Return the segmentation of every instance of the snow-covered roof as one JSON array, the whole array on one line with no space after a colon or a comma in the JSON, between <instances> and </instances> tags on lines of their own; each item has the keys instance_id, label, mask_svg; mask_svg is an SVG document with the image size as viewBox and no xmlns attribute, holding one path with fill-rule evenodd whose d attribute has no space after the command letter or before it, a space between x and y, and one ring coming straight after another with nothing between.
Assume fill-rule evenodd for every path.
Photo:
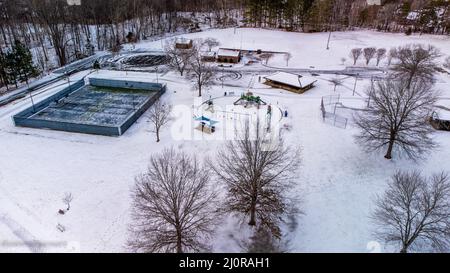
<instances>
[{"instance_id":1,"label":"snow-covered roof","mask_svg":"<svg viewBox=\"0 0 450 273\"><path fill-rule=\"evenodd\" d=\"M419 20L425 10L417 10L409 12L406 18L407 19L411 21L415 21ZM437 18L438 23L439 22L443 22L442 21L446 11L444 7L443 9L442 7L440 8L434 8L434 12ZM430 26L432 25L431 23ZM432 19L431 21L433 21Z\"/></svg>"},{"instance_id":2,"label":"snow-covered roof","mask_svg":"<svg viewBox=\"0 0 450 273\"><path fill-rule=\"evenodd\" d=\"M418 20L420 16L420 13L416 11L411 11L413 12L409 12L407 16L407 19L410 20Z\"/></svg>"},{"instance_id":3,"label":"snow-covered roof","mask_svg":"<svg viewBox=\"0 0 450 273\"><path fill-rule=\"evenodd\" d=\"M180 37L176 39L176 43L179 44L190 44L192 40L185 38Z\"/></svg>"},{"instance_id":4,"label":"snow-covered roof","mask_svg":"<svg viewBox=\"0 0 450 273\"><path fill-rule=\"evenodd\" d=\"M200 56L207 57L215 57L216 55L216 53L212 51L204 51L200 53L202 55Z\"/></svg>"},{"instance_id":5,"label":"snow-covered roof","mask_svg":"<svg viewBox=\"0 0 450 273\"><path fill-rule=\"evenodd\" d=\"M195 120L205 124L211 127L218 123L219 123L219 122L208 118L204 116L200 116L202 117L196 117Z\"/></svg>"},{"instance_id":6,"label":"snow-covered roof","mask_svg":"<svg viewBox=\"0 0 450 273\"><path fill-rule=\"evenodd\" d=\"M239 57L240 53L240 50L230 49L228 49L220 48L218 52L218 56L235 57Z\"/></svg>"},{"instance_id":7,"label":"snow-covered roof","mask_svg":"<svg viewBox=\"0 0 450 273\"><path fill-rule=\"evenodd\" d=\"M267 81L268 80L288 85L298 88L302 88L306 86L310 85L317 81L316 78L294 74L285 72L278 72L270 76L264 77Z\"/></svg>"},{"instance_id":8,"label":"snow-covered roof","mask_svg":"<svg viewBox=\"0 0 450 273\"><path fill-rule=\"evenodd\" d=\"M441 109L437 109L436 112L439 118L439 119L444 120L450 120L450 111L445 110Z\"/></svg>"}]
</instances>

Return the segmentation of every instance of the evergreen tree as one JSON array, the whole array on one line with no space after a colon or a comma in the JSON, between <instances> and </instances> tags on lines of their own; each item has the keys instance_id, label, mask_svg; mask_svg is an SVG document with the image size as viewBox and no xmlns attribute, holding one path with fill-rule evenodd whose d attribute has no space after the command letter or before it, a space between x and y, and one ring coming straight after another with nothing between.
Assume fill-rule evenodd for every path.
<instances>
[{"instance_id":1,"label":"evergreen tree","mask_svg":"<svg viewBox=\"0 0 450 273\"><path fill-rule=\"evenodd\" d=\"M6 53L5 58L6 56L5 61L6 67L5 65L6 70L6 74L7 80L9 84L14 84L17 89L18 85L18 71L16 65L16 60L14 51L10 50Z\"/></svg>"},{"instance_id":2,"label":"evergreen tree","mask_svg":"<svg viewBox=\"0 0 450 273\"><path fill-rule=\"evenodd\" d=\"M6 54L1 51L0 52L0 84L6 86L6 87L8 91L8 84L9 84L7 71L7 67Z\"/></svg>"},{"instance_id":3,"label":"evergreen tree","mask_svg":"<svg viewBox=\"0 0 450 273\"><path fill-rule=\"evenodd\" d=\"M300 0L299 3L299 13L300 25L302 29L302 31L305 31L305 26L308 21L310 16L311 10L312 9L314 4L314 0Z\"/></svg>"},{"instance_id":4,"label":"evergreen tree","mask_svg":"<svg viewBox=\"0 0 450 273\"><path fill-rule=\"evenodd\" d=\"M16 76L16 79L20 82L25 82L28 84L29 78L35 77L39 75L39 71L36 67L33 62L32 55L29 49L23 45L20 41L16 40L12 52L12 59L14 64L14 68Z\"/></svg>"},{"instance_id":5,"label":"evergreen tree","mask_svg":"<svg viewBox=\"0 0 450 273\"><path fill-rule=\"evenodd\" d=\"M101 68L100 64L98 60L95 60L94 64L93 65L93 69L98 70Z\"/></svg>"}]
</instances>

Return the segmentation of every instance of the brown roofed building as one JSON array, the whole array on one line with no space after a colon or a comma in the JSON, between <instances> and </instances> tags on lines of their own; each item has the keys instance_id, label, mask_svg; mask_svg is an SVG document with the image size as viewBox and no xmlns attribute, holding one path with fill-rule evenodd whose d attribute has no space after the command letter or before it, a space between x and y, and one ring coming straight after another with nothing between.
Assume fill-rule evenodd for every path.
<instances>
[{"instance_id":1,"label":"brown roofed building","mask_svg":"<svg viewBox=\"0 0 450 273\"><path fill-rule=\"evenodd\" d=\"M177 38L175 42L175 47L178 49L191 49L193 46L193 41L191 39L181 38Z\"/></svg>"},{"instance_id":2,"label":"brown roofed building","mask_svg":"<svg viewBox=\"0 0 450 273\"><path fill-rule=\"evenodd\" d=\"M282 89L301 94L314 87L314 84L318 81L312 77L305 76L284 72L278 72L270 76L264 77L265 81L264 84L268 85L272 87Z\"/></svg>"},{"instance_id":3,"label":"brown roofed building","mask_svg":"<svg viewBox=\"0 0 450 273\"><path fill-rule=\"evenodd\" d=\"M241 54L240 50L236 49L230 49L220 48L217 54L217 60L218 62L229 63L239 63L241 59Z\"/></svg>"}]
</instances>

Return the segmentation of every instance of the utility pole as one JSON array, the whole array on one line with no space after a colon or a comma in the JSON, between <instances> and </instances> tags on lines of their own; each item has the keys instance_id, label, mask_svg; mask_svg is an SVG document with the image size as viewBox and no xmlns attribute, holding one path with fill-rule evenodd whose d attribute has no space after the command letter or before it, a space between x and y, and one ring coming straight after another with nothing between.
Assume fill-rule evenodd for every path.
<instances>
[{"instance_id":1,"label":"utility pole","mask_svg":"<svg viewBox=\"0 0 450 273\"><path fill-rule=\"evenodd\" d=\"M71 89L70 79L70 75L67 71L67 66L66 64L64 71L65 71L65 75L67 78L68 83L69 87L69 92L73 91Z\"/></svg>"},{"instance_id":2,"label":"utility pole","mask_svg":"<svg viewBox=\"0 0 450 273\"><path fill-rule=\"evenodd\" d=\"M327 48L325 49L329 50L329 46L332 32L330 27L330 30L327 43Z\"/></svg>"},{"instance_id":3,"label":"utility pole","mask_svg":"<svg viewBox=\"0 0 450 273\"><path fill-rule=\"evenodd\" d=\"M353 92L352 96L356 95L355 94L357 84L359 73L357 73L355 77L355 82L353 90Z\"/></svg>"},{"instance_id":4,"label":"utility pole","mask_svg":"<svg viewBox=\"0 0 450 273\"><path fill-rule=\"evenodd\" d=\"M370 101L372 93L373 95L374 87L374 78L372 75L371 80L371 87L369 97L367 103L367 107L371 106L370 105Z\"/></svg>"},{"instance_id":5,"label":"utility pole","mask_svg":"<svg viewBox=\"0 0 450 273\"><path fill-rule=\"evenodd\" d=\"M33 98L32 93L31 89L30 91L28 80L27 81L27 88L29 92L30 97L32 105L33 110L34 114L36 111Z\"/></svg>"},{"instance_id":6,"label":"utility pole","mask_svg":"<svg viewBox=\"0 0 450 273\"><path fill-rule=\"evenodd\" d=\"M222 90L224 87L224 69L222 66L222 76L221 80L222 84Z\"/></svg>"}]
</instances>

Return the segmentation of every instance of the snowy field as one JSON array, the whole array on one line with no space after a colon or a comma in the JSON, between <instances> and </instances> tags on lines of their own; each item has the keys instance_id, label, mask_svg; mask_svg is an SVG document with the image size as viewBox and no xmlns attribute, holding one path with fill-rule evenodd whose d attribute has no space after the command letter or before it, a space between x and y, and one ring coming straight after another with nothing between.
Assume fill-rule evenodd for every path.
<instances>
[{"instance_id":1,"label":"snowy field","mask_svg":"<svg viewBox=\"0 0 450 273\"><path fill-rule=\"evenodd\" d=\"M30 105L30 100L25 98L0 108L0 252L16 251L21 252L119 252L126 251L127 230L131 202L130 193L136 175L145 170L150 156L170 146L201 156L213 156L224 141L215 135L205 135L194 128L193 116L207 111L199 104L210 98L215 98L215 119L220 120L219 107L225 108L238 99L241 93L248 91L249 81L255 82L250 91L274 107L273 111L288 111L288 118L282 118L280 113L273 119L288 129L285 138L290 145L301 145L303 158L296 187L291 189L292 193L300 195L304 214L298 217L299 227L291 237L290 249L294 252L351 252L390 251L381 243L374 242L373 229L369 217L376 194L382 193L390 176L397 170L419 169L428 174L444 170L450 171L450 133L435 131L434 136L440 146L423 161L415 163L405 159L384 160L383 153L366 154L355 142L353 137L358 130L351 123L352 110L338 110L339 114L350 119L346 129L338 128L322 121L320 107L321 97L339 94L343 105L350 108L362 108L366 102L363 91L370 85L370 79L360 79L353 96L354 78L349 77L333 92L334 87L329 81L334 75L318 75L316 87L301 95L269 87L258 81L259 77L267 76L267 72L248 72L238 66L236 70L242 77L225 81L223 88L220 82L206 90L200 100L188 81L173 72L158 75L158 81L166 83L168 90L162 99L174 105L174 121L162 130L161 143L156 143L147 111L122 137L107 137L14 127L11 116ZM253 29L226 29L183 35L188 38L217 37L223 47L285 51L293 54L288 68L343 69L351 64L348 55L351 48L372 46L389 48L410 43L432 43L444 53L443 59L450 54L450 38L443 36L410 36L363 31L357 32L333 33L329 50L325 50L328 33L309 34L293 33ZM215 252L227 252L240 251L231 236L237 237L247 226L239 227L230 216L218 229L213 245ZM156 73L105 71L91 72L85 71L71 77L72 82L88 75L134 80L156 81ZM450 108L450 75L439 74L436 85L442 97L438 104ZM62 89L67 84L62 81L35 92L34 99L40 100ZM57 210L65 208L62 199L65 192L71 192L75 198L67 215L59 215ZM252 115L265 115L267 108L244 110L231 106L230 110ZM136 48L159 50L164 41L136 44ZM269 66L286 68L286 62L281 56L269 60ZM58 223L66 228L64 233L57 229ZM224 92L235 93L223 99ZM218 122L218 133L225 122ZM342 57L348 59L343 65Z\"/></svg>"}]
</instances>

